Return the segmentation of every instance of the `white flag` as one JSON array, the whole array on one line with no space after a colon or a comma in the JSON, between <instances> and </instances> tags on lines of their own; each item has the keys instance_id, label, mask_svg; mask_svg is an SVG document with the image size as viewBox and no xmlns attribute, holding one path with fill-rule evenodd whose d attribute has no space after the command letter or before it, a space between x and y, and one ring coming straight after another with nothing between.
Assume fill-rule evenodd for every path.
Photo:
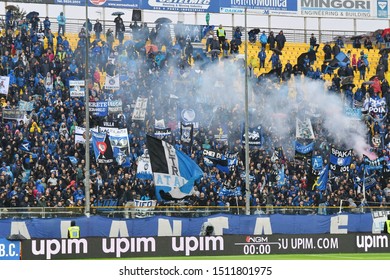
<instances>
[{"instance_id":1,"label":"white flag","mask_svg":"<svg viewBox=\"0 0 390 280\"><path fill-rule=\"evenodd\" d=\"M112 76L106 75L105 84L105 89L112 90L119 90L120 88L119 73L118 75Z\"/></svg>"},{"instance_id":2,"label":"white flag","mask_svg":"<svg viewBox=\"0 0 390 280\"><path fill-rule=\"evenodd\" d=\"M7 76L0 76L0 94L4 94L7 95L8 93L9 88L9 84L10 78Z\"/></svg>"}]
</instances>

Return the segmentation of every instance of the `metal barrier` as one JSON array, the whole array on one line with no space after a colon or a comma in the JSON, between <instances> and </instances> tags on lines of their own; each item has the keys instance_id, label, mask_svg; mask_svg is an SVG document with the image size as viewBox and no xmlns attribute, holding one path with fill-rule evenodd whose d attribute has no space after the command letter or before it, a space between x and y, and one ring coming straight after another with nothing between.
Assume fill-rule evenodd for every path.
<instances>
[{"instance_id":1,"label":"metal barrier","mask_svg":"<svg viewBox=\"0 0 390 280\"><path fill-rule=\"evenodd\" d=\"M157 206L153 209L141 207L129 206L103 207L91 207L91 215L96 215L117 218L124 218L128 219L137 218L143 218L153 216L159 216L182 217L190 218L203 217L218 214L226 214L245 215L245 206L229 206L225 207L213 206L204 207L194 206L189 206L173 205L171 206ZM368 213L372 211L389 211L390 207L376 206L351 208L349 207L330 207L324 205L309 207L294 207L258 206L250 207L250 215L270 215L274 214L293 215L331 215L345 213L351 213L355 214ZM84 207L71 207L67 208L45 207L37 207L21 208L0 208L0 219L20 219L43 218L67 218L84 216Z\"/></svg>"},{"instance_id":2,"label":"metal barrier","mask_svg":"<svg viewBox=\"0 0 390 280\"><path fill-rule=\"evenodd\" d=\"M255 28L259 28L261 30L265 30L268 36L269 31L273 30L276 36L280 29L282 29L287 41L293 43L309 43L310 37L313 32L317 38L318 43L330 42L335 40L339 35L345 39L357 34L353 31L307 29L294 29L275 27L276 28L261 26L247 26L248 31ZM66 29L65 35L71 33L77 35L85 22L84 18L79 19L73 18L67 18ZM100 20L103 26L103 30L102 34L104 38L104 34L110 28L115 31L115 23L111 20ZM58 26L56 17L49 17L52 32L56 35L58 30ZM133 22L124 20L124 24L126 29L125 35L125 39L132 38L129 25ZM232 38L234 32L235 26L225 26L228 40ZM147 24L150 30L157 25L153 22L141 22ZM365 34L370 35L374 30L369 31L363 31L359 32L359 35ZM171 35L174 39L174 22L171 25ZM0 15L1 22L4 22L5 15ZM243 37L242 38L244 41L244 34L245 30L242 30ZM91 20L91 24L95 24L95 20ZM42 18L41 22L43 22L43 16ZM94 34L93 30L91 34Z\"/></svg>"}]
</instances>

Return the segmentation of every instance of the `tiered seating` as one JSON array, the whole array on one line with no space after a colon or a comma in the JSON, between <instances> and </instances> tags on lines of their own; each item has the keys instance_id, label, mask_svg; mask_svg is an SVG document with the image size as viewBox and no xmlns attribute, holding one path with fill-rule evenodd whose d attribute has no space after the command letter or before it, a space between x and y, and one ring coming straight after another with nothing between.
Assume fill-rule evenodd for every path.
<instances>
[{"instance_id":1,"label":"tiered seating","mask_svg":"<svg viewBox=\"0 0 390 280\"><path fill-rule=\"evenodd\" d=\"M283 53L280 57L283 67L289 60L292 65L297 64L297 60L299 56L309 50L309 43L298 43L286 42ZM268 61L272 54L272 51L270 51L268 45L266 51L267 55L266 64L266 69L258 69L259 64L258 60L257 55L260 49L260 45L258 41L256 44L248 44L248 64L250 63L254 68L254 74L257 76L261 74L269 72L271 69L271 62ZM366 75L366 80L375 75L376 69L380 56L378 49L373 49L369 51L363 47L360 49L354 49L351 44L346 44L344 49L341 50L346 53L349 50L351 50L351 58L354 53L359 59L360 53L363 49L366 55L368 53L368 58L370 65L370 71ZM317 61L313 65L314 68L321 68L324 58L324 54L322 50L325 44L320 44L317 54ZM354 81L355 85L359 86L364 81L360 81L360 76L359 71L355 73ZM244 42L240 48L240 54L244 54L245 49ZM328 81L331 81L332 77L327 75L323 78Z\"/></svg>"},{"instance_id":2,"label":"tiered seating","mask_svg":"<svg viewBox=\"0 0 390 280\"><path fill-rule=\"evenodd\" d=\"M272 52L267 45L266 52L267 56L265 68L259 69L258 53L261 47L260 41L256 41L256 44L248 43L248 64L252 64L254 75L258 76L271 70L271 62L268 61L272 54ZM297 64L298 57L309 50L309 43L300 43L286 42L283 53L280 57L283 67L289 60L292 65ZM360 49L354 49L351 44L345 44L345 47L342 51L346 52L351 49L351 57L354 53L358 58L362 49L368 56L370 66L370 70L366 75L366 79L368 79L375 74L376 69L380 56L377 48L369 51L363 47ZM314 68L321 68L321 65L324 59L324 54L322 50L324 44L320 44L317 54L317 60L313 65ZM74 33L67 33L65 37L68 39L73 50L77 47L78 34ZM360 81L359 72L355 72L354 82L357 87L364 81ZM239 49L240 54L244 55L245 48L244 41ZM332 77L325 74L324 79L330 82ZM201 43L205 45L206 41L204 38ZM118 40L115 40L114 45L119 44ZM105 73L101 73L103 82ZM128 35L126 35L124 40L129 40ZM56 38L54 44L56 47ZM94 35L92 35L92 39L94 39ZM104 34L102 37L104 41ZM390 72L389 76L386 78L390 78Z\"/></svg>"}]
</instances>

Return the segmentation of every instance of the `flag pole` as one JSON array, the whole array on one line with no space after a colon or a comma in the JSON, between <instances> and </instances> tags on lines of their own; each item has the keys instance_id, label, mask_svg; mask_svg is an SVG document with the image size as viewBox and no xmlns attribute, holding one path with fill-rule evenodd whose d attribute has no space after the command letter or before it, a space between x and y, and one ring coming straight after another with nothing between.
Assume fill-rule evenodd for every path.
<instances>
[{"instance_id":1,"label":"flag pole","mask_svg":"<svg viewBox=\"0 0 390 280\"><path fill-rule=\"evenodd\" d=\"M246 200L246 215L250 215L250 197L249 174L249 137L248 133L249 127L248 129L249 124L248 103L248 54L247 21L247 9L245 6L245 171L245 178Z\"/></svg>"},{"instance_id":2,"label":"flag pole","mask_svg":"<svg viewBox=\"0 0 390 280\"><path fill-rule=\"evenodd\" d=\"M86 139L85 144L85 200L85 214L88 218L90 215L90 131L89 116L90 118L89 111L89 98L88 77L89 67L88 63L89 53L89 41L88 18L88 1L86 0L85 3L85 7L86 11L85 15L86 25L86 45L85 68L85 108L86 112L85 117Z\"/></svg>"},{"instance_id":3,"label":"flag pole","mask_svg":"<svg viewBox=\"0 0 390 280\"><path fill-rule=\"evenodd\" d=\"M363 178L363 195L364 203L366 202L366 198L365 183L366 168L366 164L364 167Z\"/></svg>"}]
</instances>

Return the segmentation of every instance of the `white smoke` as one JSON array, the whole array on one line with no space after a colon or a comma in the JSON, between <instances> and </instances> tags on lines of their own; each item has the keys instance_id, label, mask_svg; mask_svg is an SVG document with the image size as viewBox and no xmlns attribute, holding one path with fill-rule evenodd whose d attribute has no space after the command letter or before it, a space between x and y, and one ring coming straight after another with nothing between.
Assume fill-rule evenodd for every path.
<instances>
[{"instance_id":1,"label":"white smoke","mask_svg":"<svg viewBox=\"0 0 390 280\"><path fill-rule=\"evenodd\" d=\"M260 124L274 139L292 147L292 142L295 138L295 132L296 118L310 118L313 123L321 123L323 130L316 133L323 134L338 147L352 148L360 156L368 150L369 146L366 140L367 127L361 122L352 120L343 113L344 103L341 95L329 94L324 81L317 81L304 77L292 77L290 80L281 84L277 82L265 79L256 84L251 80L249 84L249 126L256 126ZM245 85L243 61L230 59L220 59L220 62L210 63L204 68L201 64L195 65L194 69L185 71L193 73L182 76L194 84L195 91L183 92L178 87L172 92L172 82L156 84L160 91L176 94L179 98L179 102L189 108L199 106L207 107L212 109L197 116L198 121L203 124L211 123L219 112L216 108L223 108L226 115L218 119L222 122L232 122L236 129L245 122ZM155 106L156 112L161 107L166 113L167 107Z\"/></svg>"}]
</instances>

